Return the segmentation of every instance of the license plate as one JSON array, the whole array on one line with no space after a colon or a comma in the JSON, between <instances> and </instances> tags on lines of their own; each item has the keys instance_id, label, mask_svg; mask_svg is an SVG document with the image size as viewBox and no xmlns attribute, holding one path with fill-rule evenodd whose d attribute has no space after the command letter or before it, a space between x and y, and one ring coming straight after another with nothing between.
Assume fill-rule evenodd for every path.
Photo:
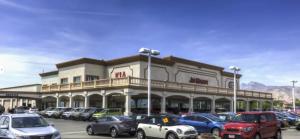
<instances>
[{"instance_id":1,"label":"license plate","mask_svg":"<svg viewBox=\"0 0 300 139\"><path fill-rule=\"evenodd\" d=\"M135 131L135 128L132 128L129 130L134 131Z\"/></svg>"},{"instance_id":2,"label":"license plate","mask_svg":"<svg viewBox=\"0 0 300 139\"><path fill-rule=\"evenodd\" d=\"M228 135L228 138L232 138L231 139L236 137L234 136L236 135Z\"/></svg>"}]
</instances>

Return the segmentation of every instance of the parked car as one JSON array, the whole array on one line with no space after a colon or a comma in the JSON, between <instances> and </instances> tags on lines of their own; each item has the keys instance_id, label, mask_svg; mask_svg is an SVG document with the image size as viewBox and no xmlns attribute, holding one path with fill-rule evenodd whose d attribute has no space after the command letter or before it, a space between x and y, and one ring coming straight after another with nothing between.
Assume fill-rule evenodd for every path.
<instances>
[{"instance_id":1,"label":"parked car","mask_svg":"<svg viewBox=\"0 0 300 139\"><path fill-rule=\"evenodd\" d=\"M52 117L57 119L58 118L62 118L62 114L66 111L68 111L72 109L73 108L60 108L62 109L58 109L58 111L55 111L52 116Z\"/></svg>"},{"instance_id":2,"label":"parked car","mask_svg":"<svg viewBox=\"0 0 300 139\"><path fill-rule=\"evenodd\" d=\"M150 116L145 118L142 122L138 124L137 133L137 139L143 139L151 137L153 138L170 139L178 139L187 138L196 139L196 138L198 134L196 130L193 126L185 125L180 125L179 120L178 122L178 117L166 116Z\"/></svg>"},{"instance_id":3,"label":"parked car","mask_svg":"<svg viewBox=\"0 0 300 139\"><path fill-rule=\"evenodd\" d=\"M88 135L101 134L109 134L112 136L110 137L116 138L118 135L126 133L130 135L130 136L134 136L136 132L137 125L133 119L129 117L125 116L105 116L98 119L93 123L89 124L86 129Z\"/></svg>"},{"instance_id":4,"label":"parked car","mask_svg":"<svg viewBox=\"0 0 300 139\"><path fill-rule=\"evenodd\" d=\"M290 126L291 124L292 126L296 125L299 120L299 118L297 118L297 117L290 114L286 112L282 112L281 114L286 118Z\"/></svg>"},{"instance_id":5,"label":"parked car","mask_svg":"<svg viewBox=\"0 0 300 139\"><path fill-rule=\"evenodd\" d=\"M79 109L75 109L77 110L72 112L71 113L69 118L73 120L79 120L80 113L82 113L87 109L83 108L77 108Z\"/></svg>"},{"instance_id":6,"label":"parked car","mask_svg":"<svg viewBox=\"0 0 300 139\"><path fill-rule=\"evenodd\" d=\"M29 107L23 106L18 107L14 108L14 112L12 112L16 114L21 113L27 113L29 111Z\"/></svg>"},{"instance_id":7,"label":"parked car","mask_svg":"<svg viewBox=\"0 0 300 139\"><path fill-rule=\"evenodd\" d=\"M274 114L275 114L277 119L279 123L279 127L284 128L289 127L289 123L287 118L283 115L278 112L274 112Z\"/></svg>"},{"instance_id":8,"label":"parked car","mask_svg":"<svg viewBox=\"0 0 300 139\"><path fill-rule=\"evenodd\" d=\"M146 118L148 116L145 114L139 114L141 115L135 114L137 115L132 115L131 117L136 123L137 124L138 124Z\"/></svg>"},{"instance_id":9,"label":"parked car","mask_svg":"<svg viewBox=\"0 0 300 139\"><path fill-rule=\"evenodd\" d=\"M223 127L225 123L224 121L217 117L211 114L195 114L191 115L180 118L180 124L193 126L197 131L199 134L204 133L211 133L214 135L219 136Z\"/></svg>"},{"instance_id":10,"label":"parked car","mask_svg":"<svg viewBox=\"0 0 300 139\"><path fill-rule=\"evenodd\" d=\"M29 108L28 113L38 113L38 109L36 108Z\"/></svg>"},{"instance_id":11,"label":"parked car","mask_svg":"<svg viewBox=\"0 0 300 139\"><path fill-rule=\"evenodd\" d=\"M229 122L231 119L232 121L232 119L236 114L232 112L222 112L224 113L219 113L215 115L218 117L222 120L226 122Z\"/></svg>"},{"instance_id":12,"label":"parked car","mask_svg":"<svg viewBox=\"0 0 300 139\"><path fill-rule=\"evenodd\" d=\"M281 137L282 139L281 128L277 126L277 121L276 116L274 113L270 112L243 112L238 114L230 121L231 122L225 124L221 134L222 139L240 138L251 139L259 139L272 138L281 139Z\"/></svg>"},{"instance_id":13,"label":"parked car","mask_svg":"<svg viewBox=\"0 0 300 139\"><path fill-rule=\"evenodd\" d=\"M55 108L51 110L46 111L46 117L53 118L55 113L56 113L63 109L63 107L57 107L59 108Z\"/></svg>"},{"instance_id":14,"label":"parked car","mask_svg":"<svg viewBox=\"0 0 300 139\"><path fill-rule=\"evenodd\" d=\"M86 109L83 113L80 113L79 118L80 120L87 121L87 120L90 121L92 120L92 115L95 113L100 112L104 109L100 108L97 108L94 107Z\"/></svg>"},{"instance_id":15,"label":"parked car","mask_svg":"<svg viewBox=\"0 0 300 139\"><path fill-rule=\"evenodd\" d=\"M63 111L62 118L63 119L70 119L71 114L79 109L80 108L72 108L68 110L64 112Z\"/></svg>"},{"instance_id":16,"label":"parked car","mask_svg":"<svg viewBox=\"0 0 300 139\"><path fill-rule=\"evenodd\" d=\"M61 136L58 130L53 127L52 125L48 124L46 120L41 116L37 114L10 114L8 115L2 115L0 118L0 127L1 131L4 131L6 137L17 139L37 138L40 139L61 139Z\"/></svg>"},{"instance_id":17,"label":"parked car","mask_svg":"<svg viewBox=\"0 0 300 139\"><path fill-rule=\"evenodd\" d=\"M95 120L102 117L107 116L122 115L123 115L122 109L120 108L107 108L109 109L104 109L101 111L93 114L92 116L92 120Z\"/></svg>"},{"instance_id":18,"label":"parked car","mask_svg":"<svg viewBox=\"0 0 300 139\"><path fill-rule=\"evenodd\" d=\"M43 110L38 112L38 114L40 114L42 116L46 117L46 115L47 117L46 112L54 109L53 107L49 107Z\"/></svg>"}]
</instances>

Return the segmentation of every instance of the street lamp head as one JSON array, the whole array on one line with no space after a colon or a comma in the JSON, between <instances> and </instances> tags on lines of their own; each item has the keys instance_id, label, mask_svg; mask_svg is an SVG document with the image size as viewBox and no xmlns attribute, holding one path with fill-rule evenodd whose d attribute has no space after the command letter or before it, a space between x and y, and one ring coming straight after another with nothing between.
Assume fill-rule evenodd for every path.
<instances>
[{"instance_id":1,"label":"street lamp head","mask_svg":"<svg viewBox=\"0 0 300 139\"><path fill-rule=\"evenodd\" d=\"M139 53L146 54L148 54L152 51L150 49L146 48L140 48L139 51Z\"/></svg>"},{"instance_id":2,"label":"street lamp head","mask_svg":"<svg viewBox=\"0 0 300 139\"><path fill-rule=\"evenodd\" d=\"M157 50L151 50L151 55L155 55L154 56L160 55L160 52Z\"/></svg>"},{"instance_id":3,"label":"street lamp head","mask_svg":"<svg viewBox=\"0 0 300 139\"><path fill-rule=\"evenodd\" d=\"M293 80L290 82L297 83L299 81Z\"/></svg>"},{"instance_id":4,"label":"street lamp head","mask_svg":"<svg viewBox=\"0 0 300 139\"><path fill-rule=\"evenodd\" d=\"M242 70L238 67L234 66L230 66L229 69L231 70L238 71Z\"/></svg>"}]
</instances>

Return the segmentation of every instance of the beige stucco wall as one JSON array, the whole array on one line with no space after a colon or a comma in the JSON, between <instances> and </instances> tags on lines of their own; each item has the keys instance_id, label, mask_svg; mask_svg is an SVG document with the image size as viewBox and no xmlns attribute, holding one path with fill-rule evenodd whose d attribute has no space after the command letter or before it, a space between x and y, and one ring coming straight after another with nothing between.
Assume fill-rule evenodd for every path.
<instances>
[{"instance_id":1,"label":"beige stucco wall","mask_svg":"<svg viewBox=\"0 0 300 139\"><path fill-rule=\"evenodd\" d=\"M88 64L84 64L85 72L84 74L87 75L92 75L99 76L100 80L101 79L105 78L105 68L107 67L100 65ZM84 80L84 77L82 77L82 80Z\"/></svg>"},{"instance_id":2,"label":"beige stucco wall","mask_svg":"<svg viewBox=\"0 0 300 139\"><path fill-rule=\"evenodd\" d=\"M140 77L140 62L138 61L139 62L134 62L123 64L116 65L110 66L107 67L106 72L106 77L108 78L112 77L110 78L115 78L115 74L118 72L125 72L127 78L129 76L136 77Z\"/></svg>"},{"instance_id":3,"label":"beige stucco wall","mask_svg":"<svg viewBox=\"0 0 300 139\"><path fill-rule=\"evenodd\" d=\"M156 64L152 63L154 64L151 64L151 79L153 80L170 81L174 81L174 76L171 76L175 73L173 72L174 68L171 66L169 66ZM141 62L140 71L141 71L140 78L148 78L148 63L146 62Z\"/></svg>"},{"instance_id":4,"label":"beige stucco wall","mask_svg":"<svg viewBox=\"0 0 300 139\"><path fill-rule=\"evenodd\" d=\"M84 78L85 72L85 64L78 64L80 65L69 66L71 67L66 67L58 69L59 73L58 72L59 81L60 83L60 79L64 78L68 78L68 83L73 83L73 77L76 76L81 76L81 80L85 79Z\"/></svg>"},{"instance_id":5,"label":"beige stucco wall","mask_svg":"<svg viewBox=\"0 0 300 139\"><path fill-rule=\"evenodd\" d=\"M59 80L58 75L49 75L51 76L46 76L41 78L41 83L44 84L49 84L47 85L55 84L59 84L60 82L60 78Z\"/></svg>"}]
</instances>

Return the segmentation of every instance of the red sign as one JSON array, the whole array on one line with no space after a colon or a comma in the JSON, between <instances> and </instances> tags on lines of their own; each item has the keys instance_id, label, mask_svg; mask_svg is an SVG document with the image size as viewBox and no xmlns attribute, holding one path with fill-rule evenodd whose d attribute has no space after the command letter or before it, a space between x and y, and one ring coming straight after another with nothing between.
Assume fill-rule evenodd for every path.
<instances>
[{"instance_id":1,"label":"red sign","mask_svg":"<svg viewBox=\"0 0 300 139\"><path fill-rule=\"evenodd\" d=\"M194 78L192 76L189 82L191 83L202 84L208 85L208 80L203 80L198 78Z\"/></svg>"},{"instance_id":2,"label":"red sign","mask_svg":"<svg viewBox=\"0 0 300 139\"><path fill-rule=\"evenodd\" d=\"M115 78L125 78L126 77L126 73L124 71L122 72L116 72L115 74Z\"/></svg>"}]
</instances>

